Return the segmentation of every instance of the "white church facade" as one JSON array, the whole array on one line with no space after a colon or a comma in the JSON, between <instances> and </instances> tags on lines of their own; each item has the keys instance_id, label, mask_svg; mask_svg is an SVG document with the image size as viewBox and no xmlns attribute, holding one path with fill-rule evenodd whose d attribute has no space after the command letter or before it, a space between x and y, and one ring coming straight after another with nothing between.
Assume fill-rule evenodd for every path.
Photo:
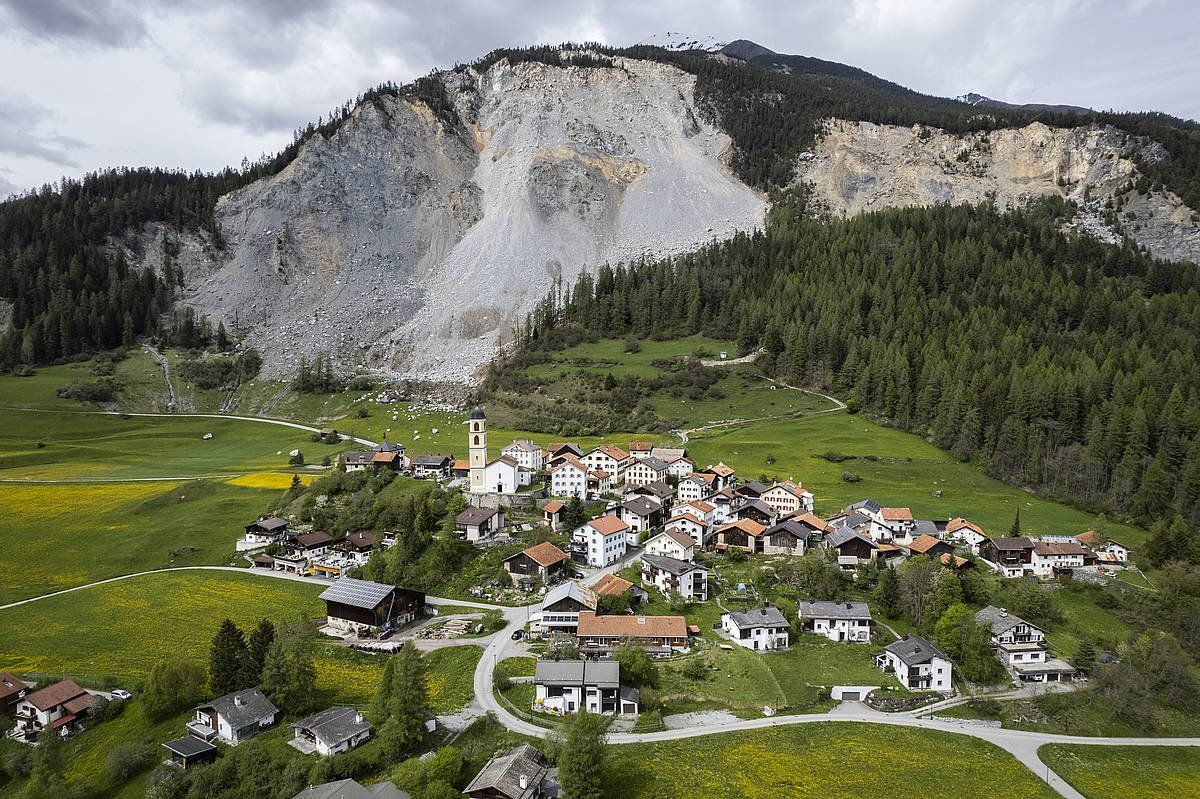
<instances>
[{"instance_id":1,"label":"white church facade","mask_svg":"<svg viewBox=\"0 0 1200 799\"><path fill-rule=\"evenodd\" d=\"M532 478L532 470L519 464L516 459L506 455L491 461L487 458L487 428L486 417L482 409L477 406L472 411L468 420L469 482L469 491L473 494L487 494L492 493L507 494L516 493L521 486L529 486Z\"/></svg>"}]
</instances>

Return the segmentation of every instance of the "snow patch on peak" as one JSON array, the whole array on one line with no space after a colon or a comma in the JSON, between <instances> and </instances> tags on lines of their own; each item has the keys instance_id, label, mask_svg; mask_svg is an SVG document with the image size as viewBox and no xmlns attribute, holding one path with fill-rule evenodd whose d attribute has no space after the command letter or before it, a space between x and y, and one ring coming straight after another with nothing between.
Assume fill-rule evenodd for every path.
<instances>
[{"instance_id":1,"label":"snow patch on peak","mask_svg":"<svg viewBox=\"0 0 1200 799\"><path fill-rule=\"evenodd\" d=\"M680 32L667 31L649 36L636 43L638 45L656 46L666 50L675 51L701 50L708 52L718 52L729 43L721 41L710 35L696 36Z\"/></svg>"}]
</instances>

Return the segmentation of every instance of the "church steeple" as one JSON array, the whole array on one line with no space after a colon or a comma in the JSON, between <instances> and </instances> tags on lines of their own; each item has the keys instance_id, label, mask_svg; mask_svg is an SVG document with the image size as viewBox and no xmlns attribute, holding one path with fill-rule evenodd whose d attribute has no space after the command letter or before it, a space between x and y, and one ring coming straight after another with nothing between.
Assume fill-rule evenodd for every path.
<instances>
[{"instance_id":1,"label":"church steeple","mask_svg":"<svg viewBox=\"0 0 1200 799\"><path fill-rule=\"evenodd\" d=\"M484 470L487 465L487 444L486 417L482 409L477 406L471 411L468 422L468 442L470 477L470 492L475 493L481 493L485 492L484 481Z\"/></svg>"}]
</instances>

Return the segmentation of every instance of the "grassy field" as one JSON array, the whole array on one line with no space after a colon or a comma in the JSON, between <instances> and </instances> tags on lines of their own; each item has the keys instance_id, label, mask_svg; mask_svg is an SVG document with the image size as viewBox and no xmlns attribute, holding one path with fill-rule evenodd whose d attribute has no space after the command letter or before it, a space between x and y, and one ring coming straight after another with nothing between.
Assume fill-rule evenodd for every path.
<instances>
[{"instance_id":1,"label":"grassy field","mask_svg":"<svg viewBox=\"0 0 1200 799\"><path fill-rule=\"evenodd\" d=\"M1130 796L1142 799L1179 799L1190 796L1200 796L1200 748L1191 747L1095 746L1054 744L1041 747L1038 754L1043 761L1089 799L1125 799Z\"/></svg>"},{"instance_id":2,"label":"grassy field","mask_svg":"<svg viewBox=\"0 0 1200 799\"><path fill-rule=\"evenodd\" d=\"M556 353L553 362L530 367L527 371L528 375L545 378L580 370L599 371L618 377L633 376L643 378L655 378L662 371L652 363L657 360L702 354L705 359L716 360L722 350L728 352L730 358L737 358L736 347L733 342L717 340L697 335L689 337L664 341L643 340L639 342L639 351L635 353L626 352L624 340L607 339L578 345Z\"/></svg>"},{"instance_id":3,"label":"grassy field","mask_svg":"<svg viewBox=\"0 0 1200 799\"><path fill-rule=\"evenodd\" d=\"M608 795L637 799L668 796L674 799L765 799L785 796L794 799L857 799L864 796L915 797L938 799L985 796L995 799L1035 799L1058 796L1010 755L990 744L967 736L869 725L814 723L767 730L756 730L677 741L613 747L610 751Z\"/></svg>"},{"instance_id":4,"label":"grassy field","mask_svg":"<svg viewBox=\"0 0 1200 799\"><path fill-rule=\"evenodd\" d=\"M5 575L0 584L0 604L42 594L114 576L170 566L222 564L231 559L241 527L261 514L277 490L239 486L211 480L168 482L99 483L76 485L50 484L7 484L0 486L0 572Z\"/></svg>"},{"instance_id":5,"label":"grassy field","mask_svg":"<svg viewBox=\"0 0 1200 799\"><path fill-rule=\"evenodd\" d=\"M114 682L133 687L145 678L156 661L177 654L205 662L211 637L224 617L248 630L263 616L279 623L319 617L324 611L318 599L320 585L228 572L191 571L148 575L77 591L0 612L0 669L20 674L66 675L92 682ZM384 658L355 652L330 644L320 646L317 659L319 689L332 701L363 705L374 695L383 666ZM474 645L430 652L430 698L437 713L451 712L470 700L473 670L483 650Z\"/></svg>"}]
</instances>

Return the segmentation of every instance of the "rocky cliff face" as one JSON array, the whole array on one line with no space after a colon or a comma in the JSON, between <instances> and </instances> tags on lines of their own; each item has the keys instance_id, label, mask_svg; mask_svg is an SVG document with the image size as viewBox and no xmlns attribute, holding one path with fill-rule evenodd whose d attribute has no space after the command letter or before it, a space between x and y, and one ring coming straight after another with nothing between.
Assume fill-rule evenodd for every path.
<instances>
[{"instance_id":1,"label":"rocky cliff face","mask_svg":"<svg viewBox=\"0 0 1200 799\"><path fill-rule=\"evenodd\" d=\"M469 382L558 278L570 283L581 270L640 256L679 252L762 224L765 201L728 172L723 159L731 141L698 117L692 76L665 65L621 59L616 67L586 68L500 62L481 74L469 70L443 74L463 125L447 125L422 104L395 98L365 104L328 140L312 139L287 169L220 199L216 214L225 245L223 253L186 241L178 259L190 281L184 301L213 318L249 331L247 343L263 351L266 377L291 375L300 359L328 351L346 367L366 366L400 378Z\"/></svg>"},{"instance_id":2,"label":"rocky cliff face","mask_svg":"<svg viewBox=\"0 0 1200 799\"><path fill-rule=\"evenodd\" d=\"M831 120L814 152L804 154L798 162L797 179L811 183L823 204L834 213L851 215L887 207L969 202L978 203L993 195L999 207L1019 206L1044 195L1060 195L1076 201L1082 209L1075 226L1103 239L1118 240L1122 230L1159 257L1200 261L1200 233L1196 213L1168 191L1140 194L1130 189L1140 174L1132 157L1136 153L1149 160L1166 156L1161 148L1112 128L1096 126L1060 129L1034 123L1024 128L956 135L925 127L912 128ZM1105 202L1122 198L1117 230L1102 220Z\"/></svg>"}]
</instances>

